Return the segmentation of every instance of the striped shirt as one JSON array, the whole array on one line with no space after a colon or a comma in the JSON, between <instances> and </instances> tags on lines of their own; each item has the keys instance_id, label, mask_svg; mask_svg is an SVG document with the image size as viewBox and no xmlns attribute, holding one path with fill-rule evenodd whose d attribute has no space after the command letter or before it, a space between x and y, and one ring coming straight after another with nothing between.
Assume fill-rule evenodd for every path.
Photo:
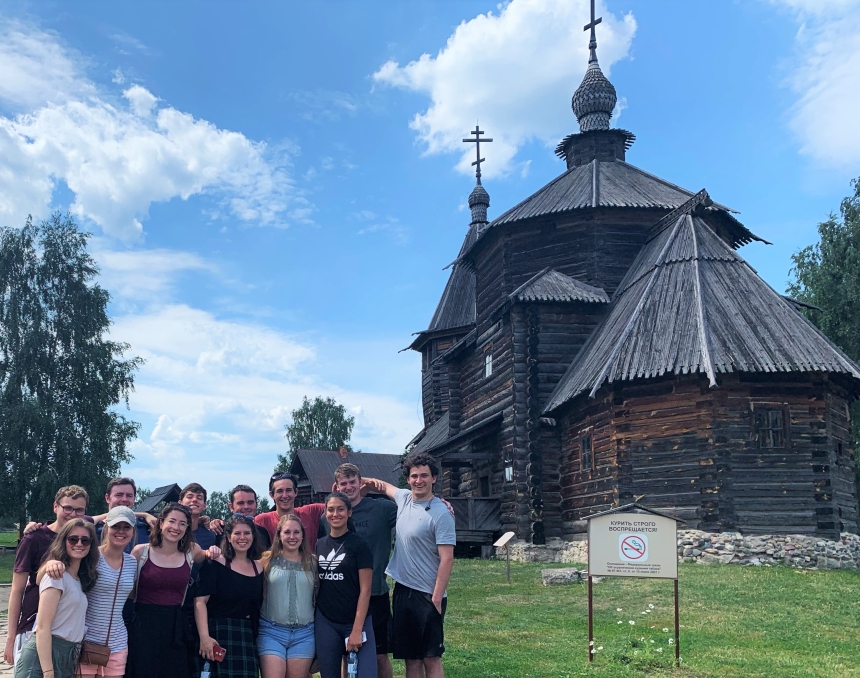
<instances>
[{"instance_id":1,"label":"striped shirt","mask_svg":"<svg viewBox=\"0 0 860 678\"><path fill-rule=\"evenodd\" d=\"M110 624L110 638L107 643L112 653L126 649L128 645L127 630L122 617L123 607L134 586L137 566L137 560L129 554L123 553L122 577L117 590L117 581L121 571L112 569L100 552L98 566L98 576L95 586L86 594L89 602L87 610L85 640L105 645ZM113 603L116 591L116 603Z\"/></svg>"}]
</instances>

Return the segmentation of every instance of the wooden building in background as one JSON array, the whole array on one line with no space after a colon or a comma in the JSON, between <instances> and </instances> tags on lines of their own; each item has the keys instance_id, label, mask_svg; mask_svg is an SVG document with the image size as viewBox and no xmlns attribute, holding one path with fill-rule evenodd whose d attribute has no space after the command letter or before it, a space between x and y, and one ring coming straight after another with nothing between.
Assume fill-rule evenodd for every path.
<instances>
[{"instance_id":1,"label":"wooden building in background","mask_svg":"<svg viewBox=\"0 0 860 678\"><path fill-rule=\"evenodd\" d=\"M576 538L584 532L587 515L641 498L650 506L679 515L691 528L748 533L801 533L836 539L841 531L858 532L857 491L848 407L860 389L860 369L803 317L799 304L776 293L735 251L758 238L704 191L694 194L625 162L634 134L608 126L616 101L615 90L599 69L593 30L588 70L571 103L581 131L564 139L555 152L566 161L567 171L490 223L487 219L489 196L479 180L468 201L473 218L429 328L419 333L410 347L422 354L423 429L409 445L437 456L443 467L443 494L493 501L501 527L538 544L550 537Z\"/></svg>"}]
</instances>

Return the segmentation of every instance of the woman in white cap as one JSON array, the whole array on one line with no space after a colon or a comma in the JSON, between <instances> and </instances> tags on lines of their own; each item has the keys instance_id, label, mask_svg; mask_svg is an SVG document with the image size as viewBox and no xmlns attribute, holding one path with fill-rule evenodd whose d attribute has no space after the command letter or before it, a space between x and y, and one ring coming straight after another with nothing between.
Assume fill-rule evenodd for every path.
<instances>
[{"instance_id":1,"label":"woman in white cap","mask_svg":"<svg viewBox=\"0 0 860 678\"><path fill-rule=\"evenodd\" d=\"M128 652L128 633L122 617L123 604L130 596L134 588L137 566L136 558L123 551L135 538L136 517L131 508L119 506L110 510L105 519L105 528L102 533L102 543L99 549L97 569L98 575L94 586L87 592L86 629L76 675L124 677ZM62 562L56 560L45 563L44 568L49 576L61 577L65 568Z\"/></svg>"},{"instance_id":2,"label":"woman in white cap","mask_svg":"<svg viewBox=\"0 0 860 678\"><path fill-rule=\"evenodd\" d=\"M120 505L110 510L105 520L98 566L98 579L93 589L87 593L88 605L86 620L87 628L79 672L82 676L124 676L128 652L128 635L122 615L123 605L134 589L137 560L124 550L136 537L136 517L132 509ZM86 662L97 658L87 656L86 649L90 643L109 647L109 658L105 666Z\"/></svg>"}]
</instances>

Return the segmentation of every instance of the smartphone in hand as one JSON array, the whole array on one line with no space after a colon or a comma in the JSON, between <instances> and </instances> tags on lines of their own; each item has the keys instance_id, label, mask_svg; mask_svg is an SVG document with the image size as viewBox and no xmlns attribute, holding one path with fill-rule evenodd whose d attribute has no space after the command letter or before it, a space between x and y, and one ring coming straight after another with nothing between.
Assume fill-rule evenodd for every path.
<instances>
[{"instance_id":1,"label":"smartphone in hand","mask_svg":"<svg viewBox=\"0 0 860 678\"><path fill-rule=\"evenodd\" d=\"M217 643L213 647L213 657L214 661L223 662L226 655L226 650Z\"/></svg>"}]
</instances>

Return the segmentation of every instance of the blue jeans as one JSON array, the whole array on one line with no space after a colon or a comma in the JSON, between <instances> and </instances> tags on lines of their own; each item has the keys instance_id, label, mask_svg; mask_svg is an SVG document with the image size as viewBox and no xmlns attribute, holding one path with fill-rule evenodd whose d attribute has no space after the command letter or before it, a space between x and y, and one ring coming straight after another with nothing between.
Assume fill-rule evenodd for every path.
<instances>
[{"instance_id":1,"label":"blue jeans","mask_svg":"<svg viewBox=\"0 0 860 678\"><path fill-rule=\"evenodd\" d=\"M257 643L258 652L259 656L268 655L273 655L285 660L306 658L311 660L315 655L315 623L311 622L304 626L287 626L275 623L265 617L261 617Z\"/></svg>"}]
</instances>

